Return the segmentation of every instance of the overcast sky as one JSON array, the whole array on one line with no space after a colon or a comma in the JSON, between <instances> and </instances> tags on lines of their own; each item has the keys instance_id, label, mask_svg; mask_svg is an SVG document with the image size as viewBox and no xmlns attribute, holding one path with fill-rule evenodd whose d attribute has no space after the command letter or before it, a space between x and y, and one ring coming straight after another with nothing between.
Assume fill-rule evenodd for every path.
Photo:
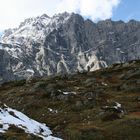
<instances>
[{"instance_id":1,"label":"overcast sky","mask_svg":"<svg viewBox=\"0 0 140 140\"><path fill-rule=\"evenodd\" d=\"M60 13L65 11L78 13L84 16L85 17L92 19L93 21L102 20L110 18L117 20L121 19L126 21L132 18L140 19L139 18L140 13L139 10L140 4L140 0L0 0L0 30L3 30L7 28L12 28L18 26L20 22L27 18L31 17L35 17L41 15L45 13L50 16L51 16L56 13Z\"/></svg>"}]
</instances>

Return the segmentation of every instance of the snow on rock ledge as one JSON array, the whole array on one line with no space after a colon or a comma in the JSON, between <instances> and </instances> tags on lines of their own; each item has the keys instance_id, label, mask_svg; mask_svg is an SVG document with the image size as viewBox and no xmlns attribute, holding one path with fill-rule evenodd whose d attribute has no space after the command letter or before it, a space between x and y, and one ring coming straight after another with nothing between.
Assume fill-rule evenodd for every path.
<instances>
[{"instance_id":1,"label":"snow on rock ledge","mask_svg":"<svg viewBox=\"0 0 140 140\"><path fill-rule=\"evenodd\" d=\"M50 135L52 134L52 133L50 129L44 124L42 124L32 119L31 119L22 113L16 110L12 109L5 105L1 103L0 104L0 125L2 125L2 128L0 128L0 133L6 133L6 132L10 126L10 125L14 125L19 128L23 129L25 132L26 133L32 134L39 137L43 138L45 140L61 140L63 139L56 138Z\"/></svg>"}]
</instances>

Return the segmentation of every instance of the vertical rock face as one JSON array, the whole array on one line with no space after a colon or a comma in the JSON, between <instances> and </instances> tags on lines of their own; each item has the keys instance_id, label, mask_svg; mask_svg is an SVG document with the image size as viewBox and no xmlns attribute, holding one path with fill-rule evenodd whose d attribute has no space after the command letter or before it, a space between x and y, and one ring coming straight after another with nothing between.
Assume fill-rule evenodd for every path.
<instances>
[{"instance_id":1,"label":"vertical rock face","mask_svg":"<svg viewBox=\"0 0 140 140\"><path fill-rule=\"evenodd\" d=\"M114 63L118 63L125 62L131 60L140 59L140 22L133 20L129 21L127 24L122 21L116 21L116 22L109 20L102 21L95 23L89 20L84 20L80 15L72 13L63 13L52 16L54 17L49 17L45 14L39 17L27 19L23 22L22 22L18 28L6 30L2 37L1 42L0 58L2 58L0 61L4 60L7 63L0 63L0 66L3 70L8 69L8 77L1 76L8 80L15 79L19 79L26 78L32 76L38 76L49 75L57 73L69 73L71 72L88 70L93 71L102 68L106 67ZM3 74L1 69L0 73Z\"/></svg>"},{"instance_id":2,"label":"vertical rock face","mask_svg":"<svg viewBox=\"0 0 140 140\"><path fill-rule=\"evenodd\" d=\"M0 48L0 83L2 83L4 81L13 80L14 78L14 77L11 66L10 60L10 56L5 50L1 50Z\"/></svg>"}]
</instances>

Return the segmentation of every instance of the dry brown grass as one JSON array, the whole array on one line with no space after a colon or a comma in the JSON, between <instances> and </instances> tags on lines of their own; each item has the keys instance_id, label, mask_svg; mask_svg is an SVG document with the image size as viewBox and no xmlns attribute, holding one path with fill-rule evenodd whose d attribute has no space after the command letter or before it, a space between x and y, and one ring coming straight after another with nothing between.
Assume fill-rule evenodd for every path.
<instances>
[{"instance_id":1,"label":"dry brown grass","mask_svg":"<svg viewBox=\"0 0 140 140\"><path fill-rule=\"evenodd\" d=\"M135 68L137 71L140 67L140 62L136 61L134 66L130 64L132 66L124 67L120 66L116 66L102 70L99 70L95 72L89 73L62 76L60 75L55 77L41 78L37 78L33 79L30 83L25 83L24 80L18 82L11 82L3 84L0 88L0 100L5 103L9 106L23 112L33 119L46 123L52 130L56 136L62 137L66 140L95 140L99 139L104 140L137 140L140 136L140 130L138 126L137 128L136 122L140 122L140 103L138 99L140 96L140 90L131 91L130 88L138 89L140 86L130 82L132 80L140 80L140 78L138 75L131 78L126 78L127 77L126 73L128 73ZM121 103L125 111L124 117L120 118L110 119L115 116L108 116L107 120L103 120L103 117L108 115L100 109L103 106L108 105L115 101ZM19 133L10 130L6 133L7 137L11 137L15 136L19 140L20 138ZM67 97L61 93L58 92L58 90L65 91L72 91L78 94L73 96L65 95L69 97ZM58 112L51 112L47 109L50 108ZM125 88L121 88L125 82L130 84L126 84ZM106 83L106 86L101 83ZM96 80L89 80L94 78ZM123 75L125 78L122 78ZM61 98L60 95L63 95ZM26 136L23 138L27 138Z\"/></svg>"}]
</instances>

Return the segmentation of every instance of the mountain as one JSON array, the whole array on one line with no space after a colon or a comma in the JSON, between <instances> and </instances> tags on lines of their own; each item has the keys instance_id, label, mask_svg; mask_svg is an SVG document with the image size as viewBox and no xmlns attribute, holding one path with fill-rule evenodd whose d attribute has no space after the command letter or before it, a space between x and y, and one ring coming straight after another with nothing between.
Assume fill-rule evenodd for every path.
<instances>
[{"instance_id":1,"label":"mountain","mask_svg":"<svg viewBox=\"0 0 140 140\"><path fill-rule=\"evenodd\" d=\"M50 17L45 14L41 16L35 18L31 18L27 19L23 22L17 28L5 30L2 36L0 46L0 67L3 69L0 69L0 78L1 82L12 80L18 80L35 76L42 76L55 74L60 73L72 73L78 71L83 71L87 70L94 71L101 68L105 68L115 63L119 63L140 59L140 22L138 21L132 20L125 24L123 21L110 21L112 20L99 21L98 23L94 23L88 19L86 20L81 16L77 14L64 12L66 13L57 14L52 17Z\"/></svg>"},{"instance_id":2,"label":"mountain","mask_svg":"<svg viewBox=\"0 0 140 140\"><path fill-rule=\"evenodd\" d=\"M61 138L64 140L130 140L139 140L140 136L140 60L138 61L133 61L121 64L114 64L105 69L98 70L98 71L73 74L65 74L54 76L38 77L34 78L29 81L25 80L16 81L7 83L3 83L0 87L0 101L10 107L6 107L0 104L0 130L5 126L9 125L9 129L5 131L5 133L0 134L0 140L39 140L41 139L32 136L31 132L36 136L38 136L39 126L44 130L45 134L40 130L40 135L44 137L46 133L50 133L43 123L45 123L52 130L53 136ZM32 120L33 119L39 122L42 122L40 125ZM26 114L27 116L23 115Z\"/></svg>"}]
</instances>

